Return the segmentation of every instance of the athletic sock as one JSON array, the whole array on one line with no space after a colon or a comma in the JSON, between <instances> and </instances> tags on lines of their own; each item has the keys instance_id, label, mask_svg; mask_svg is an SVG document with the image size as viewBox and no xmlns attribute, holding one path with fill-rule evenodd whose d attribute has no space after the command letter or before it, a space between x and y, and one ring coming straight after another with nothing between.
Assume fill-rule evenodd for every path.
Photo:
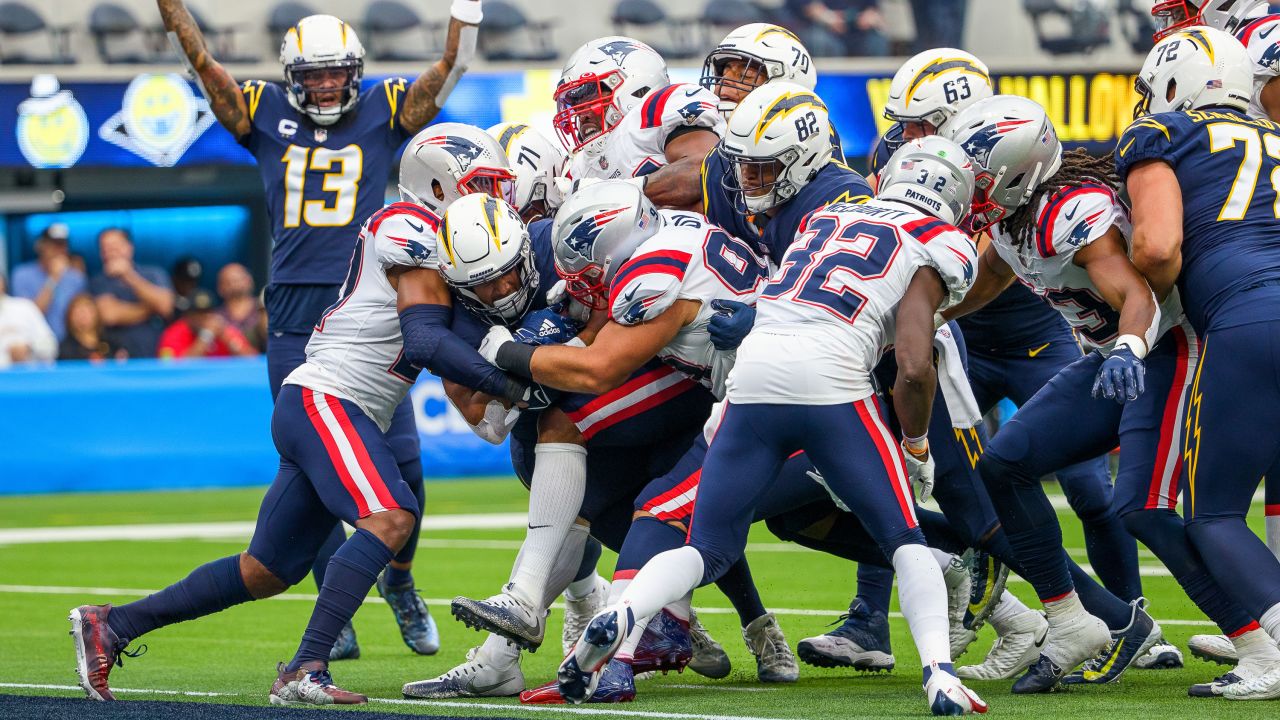
<instances>
[{"instance_id":1,"label":"athletic sock","mask_svg":"<svg viewBox=\"0 0 1280 720\"><path fill-rule=\"evenodd\" d=\"M1003 635L1010 625L1016 619L1032 611L1018 598L1006 589L1001 595L1001 599L990 615L989 622L999 635Z\"/></svg>"},{"instance_id":2,"label":"athletic sock","mask_svg":"<svg viewBox=\"0 0 1280 720\"><path fill-rule=\"evenodd\" d=\"M158 592L136 601L112 608L108 623L122 640L133 640L157 628L209 615L254 599L245 586L240 570L240 555L234 555L213 561L196 568L184 579Z\"/></svg>"},{"instance_id":3,"label":"athletic sock","mask_svg":"<svg viewBox=\"0 0 1280 720\"><path fill-rule=\"evenodd\" d=\"M1280 602L1268 608L1258 620L1259 625L1276 643L1280 643Z\"/></svg>"},{"instance_id":4,"label":"athletic sock","mask_svg":"<svg viewBox=\"0 0 1280 720\"><path fill-rule=\"evenodd\" d=\"M401 476L409 486L415 497L419 512L413 529L405 544L396 554L393 559L397 563L412 565L417 549L425 507L425 490L423 480L423 470L420 455L415 448L414 455L411 459L398 464Z\"/></svg>"},{"instance_id":5,"label":"athletic sock","mask_svg":"<svg viewBox=\"0 0 1280 720\"><path fill-rule=\"evenodd\" d=\"M333 556L309 622L297 652L287 669L295 670L303 663L310 661L328 661L330 651L343 627L350 621L374 584L378 575L393 557L393 551L370 531L360 528L352 535Z\"/></svg>"},{"instance_id":6,"label":"athletic sock","mask_svg":"<svg viewBox=\"0 0 1280 720\"><path fill-rule=\"evenodd\" d=\"M894 576L893 570L867 563L859 563L857 570L857 588L856 597L864 602L874 610L887 616L889 612Z\"/></svg>"},{"instance_id":7,"label":"athletic sock","mask_svg":"<svg viewBox=\"0 0 1280 720\"><path fill-rule=\"evenodd\" d=\"M386 587L396 588L408 585L412 587L413 581L412 571L409 568L403 569L396 568L389 564L383 574L384 580Z\"/></svg>"},{"instance_id":8,"label":"athletic sock","mask_svg":"<svg viewBox=\"0 0 1280 720\"><path fill-rule=\"evenodd\" d=\"M951 666L946 586L937 562L928 548L917 544L901 545L894 553L892 559L899 586L899 601L903 614L907 620L923 666Z\"/></svg>"},{"instance_id":9,"label":"athletic sock","mask_svg":"<svg viewBox=\"0 0 1280 720\"><path fill-rule=\"evenodd\" d=\"M580 564L580 557L588 538L589 529L585 526L574 523L569 530L551 568L538 609L547 609L560 594L564 593L569 598L568 590L573 576L577 574ZM594 583L596 577L594 574L588 577ZM575 598L580 600L582 595Z\"/></svg>"},{"instance_id":10,"label":"athletic sock","mask_svg":"<svg viewBox=\"0 0 1280 720\"><path fill-rule=\"evenodd\" d=\"M745 555L743 555L715 582L716 586L732 604L739 617L741 627L746 627L753 621L765 615L766 611L753 580Z\"/></svg>"},{"instance_id":11,"label":"athletic sock","mask_svg":"<svg viewBox=\"0 0 1280 720\"><path fill-rule=\"evenodd\" d=\"M505 668L518 661L520 656L520 649L501 636L490 633L480 647L475 657L476 661L482 662L498 668Z\"/></svg>"},{"instance_id":12,"label":"athletic sock","mask_svg":"<svg viewBox=\"0 0 1280 720\"><path fill-rule=\"evenodd\" d=\"M1249 629L1243 632L1229 636L1232 643L1235 647L1240 660L1250 659L1259 661L1262 665L1268 665L1275 662L1280 662L1280 651L1277 647L1277 641L1273 639L1255 623L1250 623Z\"/></svg>"},{"instance_id":13,"label":"athletic sock","mask_svg":"<svg viewBox=\"0 0 1280 720\"><path fill-rule=\"evenodd\" d=\"M693 591L702 581L705 571L705 565L701 553L695 548L688 545L657 555L639 571L620 597L620 605L628 607L635 619L651 616L667 605L675 602Z\"/></svg>"},{"instance_id":14,"label":"athletic sock","mask_svg":"<svg viewBox=\"0 0 1280 720\"><path fill-rule=\"evenodd\" d=\"M344 524L340 521L336 521L334 527L317 552L316 556L312 563L312 574L318 591L322 586L329 561L337 550L347 539Z\"/></svg>"},{"instance_id":15,"label":"athletic sock","mask_svg":"<svg viewBox=\"0 0 1280 720\"><path fill-rule=\"evenodd\" d=\"M584 446L570 443L538 443L535 448L536 459L530 490L528 525L519 564L515 570L509 592L530 606L534 606L544 595L549 574L569 530L579 513L585 492L587 452Z\"/></svg>"},{"instance_id":16,"label":"athletic sock","mask_svg":"<svg viewBox=\"0 0 1280 720\"><path fill-rule=\"evenodd\" d=\"M570 599L579 599L589 593L594 589L598 575L597 567L602 551L601 543L593 537L588 536L583 548L582 555L578 569L566 590L566 596Z\"/></svg>"},{"instance_id":17,"label":"athletic sock","mask_svg":"<svg viewBox=\"0 0 1280 720\"><path fill-rule=\"evenodd\" d=\"M1265 501L1265 518L1264 523L1266 544L1273 554L1280 560L1280 478L1268 479L1265 483L1264 493Z\"/></svg>"}]
</instances>

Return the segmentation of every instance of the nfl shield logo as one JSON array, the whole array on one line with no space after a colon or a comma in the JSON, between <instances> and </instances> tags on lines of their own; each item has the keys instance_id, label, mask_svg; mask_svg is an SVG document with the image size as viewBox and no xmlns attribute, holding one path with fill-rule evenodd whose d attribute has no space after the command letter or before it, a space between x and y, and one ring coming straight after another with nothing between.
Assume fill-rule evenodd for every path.
<instances>
[{"instance_id":1,"label":"nfl shield logo","mask_svg":"<svg viewBox=\"0 0 1280 720\"><path fill-rule=\"evenodd\" d=\"M315 141L318 143L323 143L327 140L328 134L326 129L322 128L316 128L314 132Z\"/></svg>"}]
</instances>

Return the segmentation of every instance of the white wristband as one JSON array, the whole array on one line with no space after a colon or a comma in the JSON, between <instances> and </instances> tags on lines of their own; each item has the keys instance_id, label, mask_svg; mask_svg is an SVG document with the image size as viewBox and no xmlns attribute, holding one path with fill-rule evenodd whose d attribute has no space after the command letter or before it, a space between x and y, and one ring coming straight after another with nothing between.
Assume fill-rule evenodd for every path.
<instances>
[{"instance_id":1,"label":"white wristband","mask_svg":"<svg viewBox=\"0 0 1280 720\"><path fill-rule=\"evenodd\" d=\"M1149 350L1146 343L1143 339L1131 334L1120 335L1115 342L1114 348L1127 347L1139 359L1144 359Z\"/></svg>"},{"instance_id":2,"label":"white wristband","mask_svg":"<svg viewBox=\"0 0 1280 720\"><path fill-rule=\"evenodd\" d=\"M481 0L453 0L450 10L451 16L461 22L473 25L480 25L483 16Z\"/></svg>"}]
</instances>

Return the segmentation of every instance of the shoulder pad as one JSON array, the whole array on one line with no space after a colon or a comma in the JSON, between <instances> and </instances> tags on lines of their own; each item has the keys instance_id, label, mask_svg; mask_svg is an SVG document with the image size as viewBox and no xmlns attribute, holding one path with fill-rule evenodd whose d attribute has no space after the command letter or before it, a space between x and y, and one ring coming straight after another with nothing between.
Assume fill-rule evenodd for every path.
<instances>
[{"instance_id":1,"label":"shoulder pad","mask_svg":"<svg viewBox=\"0 0 1280 720\"><path fill-rule=\"evenodd\" d=\"M677 300L693 254L678 249L656 248L647 242L640 252L621 266L611 285L609 304L611 319L623 325L633 325L658 317Z\"/></svg>"},{"instance_id":2,"label":"shoulder pad","mask_svg":"<svg viewBox=\"0 0 1280 720\"><path fill-rule=\"evenodd\" d=\"M700 127L710 129L721 135L725 121L717 109L718 98L707 89L691 83L676 83L651 92L636 111L640 113L640 128L646 130L660 127L665 135L680 127Z\"/></svg>"},{"instance_id":3,"label":"shoulder pad","mask_svg":"<svg viewBox=\"0 0 1280 720\"><path fill-rule=\"evenodd\" d=\"M938 271L946 287L948 295L944 301L943 308L956 304L962 299L972 285L976 275L977 259L977 249L973 240L966 234L952 226L947 225L936 234L932 242L922 246L927 256L926 264Z\"/></svg>"},{"instance_id":4,"label":"shoulder pad","mask_svg":"<svg viewBox=\"0 0 1280 720\"><path fill-rule=\"evenodd\" d=\"M440 219L425 208L410 203L398 202L387 206L375 213L367 222L368 241L373 242L378 260L385 266L438 267L437 232Z\"/></svg>"},{"instance_id":5,"label":"shoulder pad","mask_svg":"<svg viewBox=\"0 0 1280 720\"><path fill-rule=\"evenodd\" d=\"M1276 35L1275 32L1280 23L1280 15L1268 15L1248 22L1236 32L1236 36L1246 48L1251 59L1255 65L1255 70L1263 68L1275 70L1280 61L1280 35Z\"/></svg>"},{"instance_id":6,"label":"shoulder pad","mask_svg":"<svg viewBox=\"0 0 1280 720\"><path fill-rule=\"evenodd\" d=\"M1079 187L1065 187L1044 200L1037 217L1035 236L1035 247L1041 257L1048 258L1073 252L1102 236L1115 223L1117 212L1117 198L1110 188L1099 184L1087 184Z\"/></svg>"},{"instance_id":7,"label":"shoulder pad","mask_svg":"<svg viewBox=\"0 0 1280 720\"><path fill-rule=\"evenodd\" d=\"M1121 179L1125 178L1129 169L1139 161L1151 159L1159 159L1172 162L1174 157L1172 134L1170 129L1171 121L1178 117L1173 113L1160 113L1162 114L1145 116L1134 121L1122 134L1117 144L1114 156L1117 173Z\"/></svg>"}]
</instances>

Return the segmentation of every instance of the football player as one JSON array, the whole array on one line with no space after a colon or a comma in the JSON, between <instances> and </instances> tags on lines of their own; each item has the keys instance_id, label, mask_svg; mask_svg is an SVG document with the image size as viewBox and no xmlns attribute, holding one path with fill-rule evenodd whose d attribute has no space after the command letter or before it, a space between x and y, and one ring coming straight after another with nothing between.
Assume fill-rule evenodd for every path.
<instances>
[{"instance_id":1,"label":"football player","mask_svg":"<svg viewBox=\"0 0 1280 720\"><path fill-rule=\"evenodd\" d=\"M526 224L539 219L552 217L564 199L555 180L564 176L567 168L568 158L562 148L535 129L524 123L502 123L489 128L487 132L495 138L506 153L515 175L513 204Z\"/></svg>"},{"instance_id":2,"label":"football player","mask_svg":"<svg viewBox=\"0 0 1280 720\"><path fill-rule=\"evenodd\" d=\"M1246 114L1255 90L1249 52L1225 31L1195 26L1167 36L1151 50L1134 84L1140 97L1137 120L1122 134L1115 152L1116 169L1132 198L1134 222L1133 261L1159 296L1179 294L1189 322L1203 343L1182 416L1172 420L1185 428L1180 479L1185 492L1186 535L1204 560L1204 567L1243 609L1244 618L1257 618L1233 638L1241 664L1222 681L1221 694L1234 700L1280 698L1280 663L1273 643L1280 640L1280 564L1244 521L1260 478L1275 476L1276 442L1268 433L1249 433L1251 427L1271 427L1276 407L1274 377L1279 361L1271 347L1280 311L1280 230L1275 209L1280 203L1273 185L1255 180L1280 172L1274 149L1280 141L1280 123ZM1247 645L1265 646L1267 661L1254 664Z\"/></svg>"},{"instance_id":3,"label":"football player","mask_svg":"<svg viewBox=\"0 0 1280 720\"><path fill-rule=\"evenodd\" d=\"M439 280L436 235L440 217L420 199L424 187L442 191L435 201L467 192L469 183L452 183L448 190L428 175L430 154L442 150L438 126L412 138L401 160L401 201L375 212L361 229L340 294L321 318L307 345L307 360L285 378L273 413L272 434L281 457L279 473L263 500L253 538L245 552L205 564L167 589L119 607L84 605L70 612L80 683L91 700L112 700L108 676L130 642L157 628L215 613L234 605L279 594L304 578L335 523L342 520L357 529L335 552L298 651L289 663L281 663L268 698L274 704L361 704L368 698L335 685L327 669L334 642L388 563L417 530L421 508L408 482L401 474L388 428L422 367L434 367L442 357L433 334L424 331L420 314ZM527 401L529 394L512 388L529 386L494 371L510 387L495 394ZM474 138L491 143L490 157L506 165L492 138L473 128Z\"/></svg>"},{"instance_id":4,"label":"football player","mask_svg":"<svg viewBox=\"0 0 1280 720\"><path fill-rule=\"evenodd\" d=\"M482 10L480 0L458 0L452 4L445 54L412 83L394 77L361 92L365 50L352 27L330 15L311 15L286 32L279 49L285 84L251 81L240 86L210 52L200 29L182 0L156 0L164 26L177 39L215 118L256 158L265 190L273 243L269 284L264 291L269 333L266 353L273 400L286 376L302 363L312 329L336 298L362 221L384 205L385 182L392 170L398 148L435 116L473 57ZM417 544L416 532L392 563L378 587L394 611L404 641L415 653L432 654L439 648L439 633L425 605L416 594L410 569ZM405 402L389 430L403 476L421 499L421 452L411 404ZM315 567L316 584L321 586L330 555L346 537L337 524ZM334 659L359 656L354 631L347 629L334 649Z\"/></svg>"},{"instance_id":5,"label":"football player","mask_svg":"<svg viewBox=\"0 0 1280 720\"><path fill-rule=\"evenodd\" d=\"M973 229L990 231L992 241L983 254L978 280L966 300L943 314L947 318L977 308L1018 279L1054 305L1092 352L1064 369L1008 422L992 441L978 464L1004 526L1046 611L1051 630L1041 657L1014 686L1015 694L1051 690L1095 645L1108 646L1065 683L1112 683L1160 634L1140 599L1128 605L1114 596L1082 606L1075 584L1061 559L1061 534L1039 478L1061 467L1120 444L1121 454L1116 483L1117 511L1128 530L1160 557L1198 606L1222 627L1236 632L1252 622L1214 582L1189 541L1175 509L1181 425L1176 417L1200 348L1196 334L1184 322L1176 293L1159 302L1128 259L1129 223L1109 161L1093 159L1081 151L1063 154L1054 129L1043 109L1030 99L997 95L960 112L943 130L976 160L980 190L973 209ZM1073 432L1047 439L1046 429L1064 427L1069 420ZM1211 692L1207 684L1192 687L1192 695Z\"/></svg>"},{"instance_id":6,"label":"football player","mask_svg":"<svg viewBox=\"0 0 1280 720\"><path fill-rule=\"evenodd\" d=\"M986 706L953 675L948 654L945 588L940 571L918 528L901 454L882 423L872 396L870 370L883 345L897 342L902 367L895 396L910 444L924 435L933 394L932 313L962 296L972 275L973 245L961 232L943 233L926 246L901 229L904 223L932 216L963 217L972 188L972 172L938 155L964 156L958 149L920 149L916 170L887 184L884 200L861 205L838 203L810 216L805 231L761 297L758 322L743 344L727 384L728 405L712 439L697 497L688 546L658 555L641 570L617 603L596 616L558 673L560 688L566 698L578 701L592 691L606 662L615 654L637 622L717 576L742 552L755 504L788 455L804 449L834 494L859 515L904 578L903 605L925 662L925 687L932 711L941 715L986 710ZM848 289L856 277L858 292L840 292L832 286ZM928 185L915 185L921 170Z\"/></svg>"}]
</instances>

